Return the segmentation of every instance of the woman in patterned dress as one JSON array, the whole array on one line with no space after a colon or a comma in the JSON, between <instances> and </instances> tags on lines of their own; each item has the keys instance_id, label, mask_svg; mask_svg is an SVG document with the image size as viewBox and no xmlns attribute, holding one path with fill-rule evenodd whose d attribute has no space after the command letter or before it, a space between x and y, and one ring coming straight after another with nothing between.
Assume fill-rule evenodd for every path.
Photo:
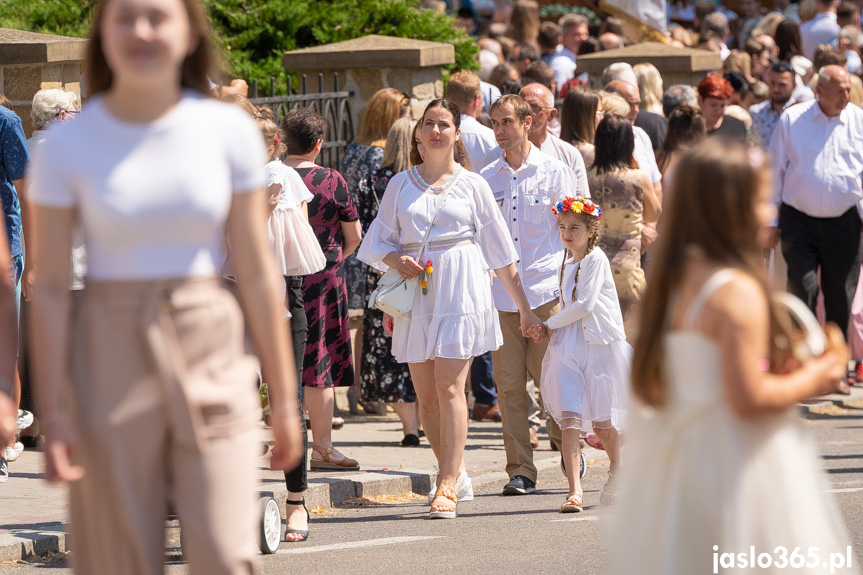
<instances>
[{"instance_id":1,"label":"woman in patterned dress","mask_svg":"<svg viewBox=\"0 0 863 575\"><path fill-rule=\"evenodd\" d=\"M308 204L309 222L315 231L327 260L327 266L323 271L305 276L303 282L303 296L308 325L302 384L305 390L305 403L309 412L313 441L310 470L358 470L360 464L333 449L332 432L334 404L334 386L353 386L354 371L351 347L346 284L343 272L344 258L355 250L361 239L360 225L355 207L349 196L345 181L337 171L313 164L320 152L327 129L326 120L311 108L296 108L287 114L282 124L287 150L285 164L295 169L315 197Z\"/></svg>"},{"instance_id":2,"label":"woman in patterned dress","mask_svg":"<svg viewBox=\"0 0 863 575\"><path fill-rule=\"evenodd\" d=\"M419 445L418 419L416 407L416 395L407 363L398 363L392 353L392 340L385 332L383 325L384 313L371 307L364 310L360 369L361 397L368 404L391 403L402 421L404 437L400 445L407 447ZM358 206L360 220L370 222L377 216L379 204L389 182L394 175L410 168L409 157L415 122L408 118L401 118L395 122L389 132L381 166L373 171L369 180L370 192L367 196L361 197ZM376 288L381 274L369 266L366 281L365 293L366 301Z\"/></svg>"},{"instance_id":3,"label":"woman in patterned dress","mask_svg":"<svg viewBox=\"0 0 863 575\"><path fill-rule=\"evenodd\" d=\"M627 340L632 341L637 334L636 312L646 285L644 271L641 266L641 255L650 247L651 239L656 237L655 229L660 211L660 206L649 178L645 173L633 165L634 137L632 127L628 120L615 114L609 114L600 122L595 135L595 161L588 171L588 180L591 198L603 208L603 219L605 226L599 246L609 258L621 308Z\"/></svg>"}]
</instances>

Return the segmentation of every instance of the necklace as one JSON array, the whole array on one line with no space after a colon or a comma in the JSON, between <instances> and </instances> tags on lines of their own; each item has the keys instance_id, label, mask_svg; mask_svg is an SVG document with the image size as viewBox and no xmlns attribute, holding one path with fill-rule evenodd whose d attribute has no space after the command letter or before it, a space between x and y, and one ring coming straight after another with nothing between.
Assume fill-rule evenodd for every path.
<instances>
[{"instance_id":1,"label":"necklace","mask_svg":"<svg viewBox=\"0 0 863 575\"><path fill-rule=\"evenodd\" d=\"M419 173L416 166L412 168L411 172L421 186L435 193L439 193L444 191L450 187L455 179L462 169L462 166L459 165L447 181L443 185L433 186L425 182Z\"/></svg>"}]
</instances>

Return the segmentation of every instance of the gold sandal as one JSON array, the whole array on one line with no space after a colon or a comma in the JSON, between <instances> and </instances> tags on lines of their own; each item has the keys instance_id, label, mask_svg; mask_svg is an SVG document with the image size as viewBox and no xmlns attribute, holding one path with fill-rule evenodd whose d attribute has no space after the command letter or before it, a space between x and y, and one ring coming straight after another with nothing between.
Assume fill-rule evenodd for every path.
<instances>
[{"instance_id":1,"label":"gold sandal","mask_svg":"<svg viewBox=\"0 0 863 575\"><path fill-rule=\"evenodd\" d=\"M614 476L614 473L608 471L609 479L603 488L600 497L600 503L603 505L611 505L617 502L618 492L617 486L609 486Z\"/></svg>"},{"instance_id":2,"label":"gold sandal","mask_svg":"<svg viewBox=\"0 0 863 575\"><path fill-rule=\"evenodd\" d=\"M457 497L452 488L439 488L436 492L429 514L429 519L456 519L458 502Z\"/></svg>"},{"instance_id":3,"label":"gold sandal","mask_svg":"<svg viewBox=\"0 0 863 575\"><path fill-rule=\"evenodd\" d=\"M578 493L568 496L567 500L561 505L560 512L563 513L577 513L583 511L583 495Z\"/></svg>"},{"instance_id":4,"label":"gold sandal","mask_svg":"<svg viewBox=\"0 0 863 575\"><path fill-rule=\"evenodd\" d=\"M310 458L310 471L330 471L334 470L341 471L358 471L360 467L358 462L341 454L343 459L337 462L331 460L331 454L335 453L339 453L332 447L328 449L324 449L317 445L313 445L312 454ZM315 458L315 453L321 454L322 458Z\"/></svg>"}]
</instances>

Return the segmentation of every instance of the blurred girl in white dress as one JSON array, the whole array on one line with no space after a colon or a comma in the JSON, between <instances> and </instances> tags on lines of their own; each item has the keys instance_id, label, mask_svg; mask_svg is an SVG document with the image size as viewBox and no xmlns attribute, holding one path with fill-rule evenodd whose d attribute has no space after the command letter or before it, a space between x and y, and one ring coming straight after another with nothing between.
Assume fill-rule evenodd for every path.
<instances>
[{"instance_id":1,"label":"blurred girl in white dress","mask_svg":"<svg viewBox=\"0 0 863 575\"><path fill-rule=\"evenodd\" d=\"M788 359L788 335L766 287L759 262L758 233L774 217L769 170L763 153L738 144L701 143L679 160L662 235L654 251L642 310L641 335L636 343L632 367L633 399L628 432L627 465L621 477L620 498L611 532L612 574L677 575L725 572L782 573L792 564L794 573L823 574L831 553L848 554L848 536L834 504L813 440L802 426L795 404L802 399L831 392L846 370L844 342L831 343L822 355L801 361ZM830 573L857 573L837 561Z\"/></svg>"}]
</instances>

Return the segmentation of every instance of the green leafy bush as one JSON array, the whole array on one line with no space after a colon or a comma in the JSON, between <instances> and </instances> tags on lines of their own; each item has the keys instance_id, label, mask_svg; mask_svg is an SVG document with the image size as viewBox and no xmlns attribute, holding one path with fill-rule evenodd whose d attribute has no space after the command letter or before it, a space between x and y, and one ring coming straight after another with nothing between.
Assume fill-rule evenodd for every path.
<instances>
[{"instance_id":1,"label":"green leafy bush","mask_svg":"<svg viewBox=\"0 0 863 575\"><path fill-rule=\"evenodd\" d=\"M478 69L475 58L479 49L470 36L454 27L454 20L451 16L420 8L417 0L204 0L213 23L217 43L223 51L231 74L249 80L276 77L277 91L285 92L286 74L282 66L282 54L286 51L346 40L370 34L377 34L449 43L455 47L456 62L451 68ZM79 37L86 37L93 0L2 0L5 6L0 12L0 27Z\"/></svg>"}]
</instances>

